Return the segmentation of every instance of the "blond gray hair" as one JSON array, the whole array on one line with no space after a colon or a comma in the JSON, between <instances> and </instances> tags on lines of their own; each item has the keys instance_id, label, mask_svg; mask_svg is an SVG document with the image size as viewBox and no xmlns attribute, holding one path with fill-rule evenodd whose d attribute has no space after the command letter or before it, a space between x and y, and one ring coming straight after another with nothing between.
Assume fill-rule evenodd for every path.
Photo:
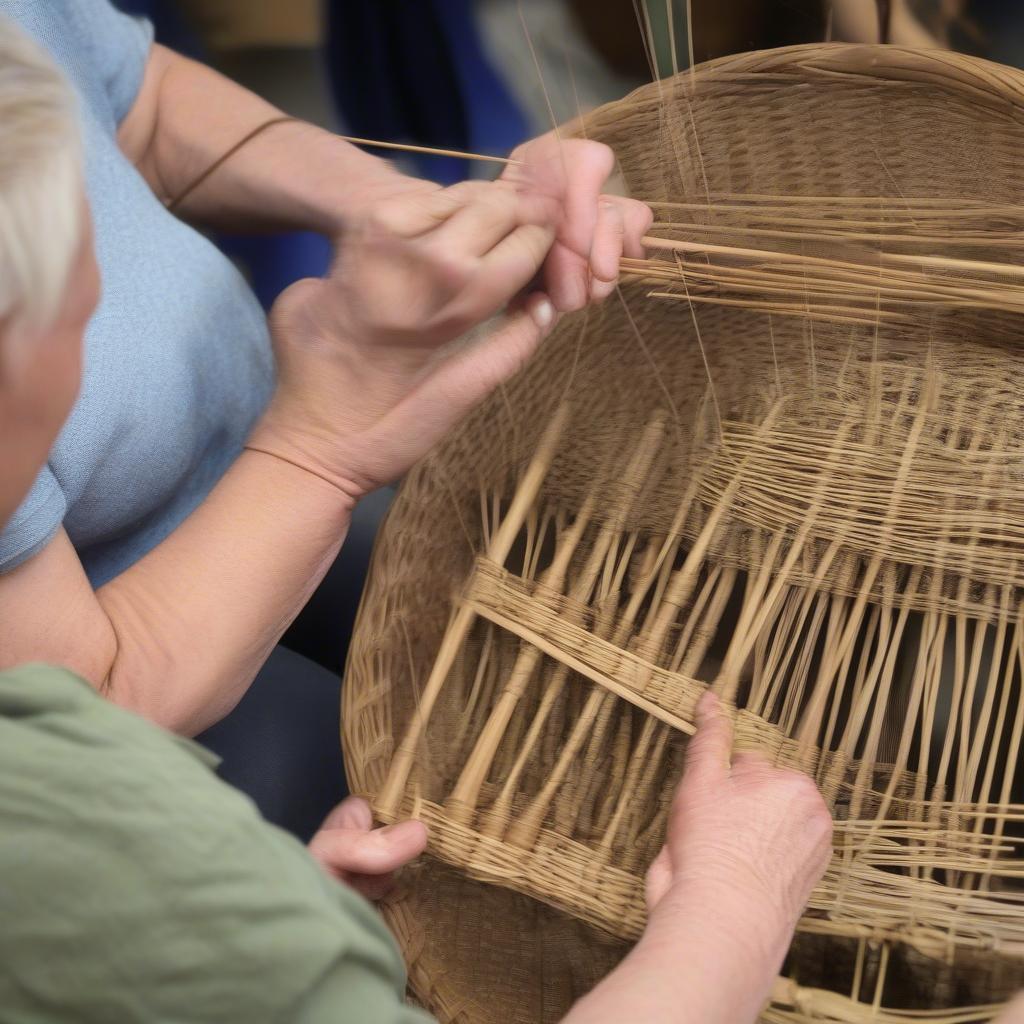
<instances>
[{"instance_id":1,"label":"blond gray hair","mask_svg":"<svg viewBox=\"0 0 1024 1024\"><path fill-rule=\"evenodd\" d=\"M80 238L83 216L81 184L82 177L77 104L72 89L49 56L11 20L0 15L0 322L47 327L57 315Z\"/></svg>"}]
</instances>

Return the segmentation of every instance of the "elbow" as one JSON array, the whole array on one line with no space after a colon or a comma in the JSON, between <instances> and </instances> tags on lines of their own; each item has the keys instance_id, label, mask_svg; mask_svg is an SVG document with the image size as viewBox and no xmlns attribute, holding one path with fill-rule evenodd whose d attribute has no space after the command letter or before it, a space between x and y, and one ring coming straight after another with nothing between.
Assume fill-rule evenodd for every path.
<instances>
[{"instance_id":1,"label":"elbow","mask_svg":"<svg viewBox=\"0 0 1024 1024\"><path fill-rule=\"evenodd\" d=\"M179 654L162 650L152 644L134 643L121 648L103 682L101 692L111 701L177 735L193 737L220 721L235 707L245 689L236 687L203 687L201 673L188 662L187 651Z\"/></svg>"},{"instance_id":2,"label":"elbow","mask_svg":"<svg viewBox=\"0 0 1024 1024\"><path fill-rule=\"evenodd\" d=\"M134 616L119 615L111 620L113 642L101 670L91 677L102 696L121 707L138 715L169 731L184 735L193 735L204 727L174 684L174 680L180 677L179 657L176 652L164 649Z\"/></svg>"}]
</instances>

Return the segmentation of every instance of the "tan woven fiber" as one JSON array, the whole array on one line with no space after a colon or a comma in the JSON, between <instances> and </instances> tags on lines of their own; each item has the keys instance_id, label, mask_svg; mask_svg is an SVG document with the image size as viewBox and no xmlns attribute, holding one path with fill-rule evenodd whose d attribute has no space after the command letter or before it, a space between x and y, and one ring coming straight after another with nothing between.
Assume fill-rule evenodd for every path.
<instances>
[{"instance_id":1,"label":"tan woven fiber","mask_svg":"<svg viewBox=\"0 0 1024 1024\"><path fill-rule=\"evenodd\" d=\"M430 855L386 913L405 947L415 994L445 1020L468 1024L553 1022L619 958L643 928L642 874L658 849L700 693L710 684L736 712L737 744L812 772L836 817L835 855L805 914L765 1022L985 1022L1024 980L1024 779L1018 769L1024 725L1024 320L1024 74L971 58L882 47L811 46L726 58L643 90L586 118L583 131L616 149L628 187L657 211L648 260L629 261L621 298L565 320L519 377L470 416L407 480L380 539L349 662L344 701L344 745L353 789L368 795L382 821L414 814L430 824Z\"/></svg>"}]
</instances>

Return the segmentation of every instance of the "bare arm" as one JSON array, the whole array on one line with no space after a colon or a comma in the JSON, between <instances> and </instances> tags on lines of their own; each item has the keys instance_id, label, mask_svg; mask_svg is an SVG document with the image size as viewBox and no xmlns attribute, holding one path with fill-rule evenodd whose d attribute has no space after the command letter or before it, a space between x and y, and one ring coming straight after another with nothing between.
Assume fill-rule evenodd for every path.
<instances>
[{"instance_id":1,"label":"bare arm","mask_svg":"<svg viewBox=\"0 0 1024 1024\"><path fill-rule=\"evenodd\" d=\"M63 532L43 552L0 581L0 668L32 660L68 665L116 700L177 731L194 733L215 722L236 704L265 658L332 562L348 529L350 510L361 495L404 472L466 411L518 368L549 328L554 311L576 309L611 292L622 252L636 256L651 215L645 206L599 194L614 162L610 150L597 144L540 139L518 151L514 179L443 188L399 176L384 164L307 125L287 125L238 152L194 198L191 216L315 227L330 213L344 223L345 241L329 280L299 282L280 299L271 320L279 378L275 396L244 452L198 509L158 547L95 593ZM159 191L170 195L273 110L251 94L195 63L155 46L139 97L122 126L120 142ZM542 270L551 303L539 295L516 305L493 330L470 347L448 348L449 343L502 311ZM388 180L389 188L366 192L365 179Z\"/></svg>"},{"instance_id":2,"label":"bare arm","mask_svg":"<svg viewBox=\"0 0 1024 1024\"><path fill-rule=\"evenodd\" d=\"M329 279L300 281L279 299L271 318L279 386L247 449L196 511L151 553L94 593L64 533L43 552L0 581L0 668L28 661L48 661L72 667L114 699L177 731L194 733L215 722L236 704L267 655L331 563L348 529L350 509L363 494L401 474L492 388L515 372L544 336L555 315L544 295L515 300L542 267L584 287L578 304L588 301L585 272L596 266L614 277L625 240L624 209L635 215L634 236L638 240L651 215L638 204L599 202L599 190L612 165L611 151L594 143L541 141L524 155L516 182L468 183L444 190L428 185L374 204L350 219L345 244ZM499 324L471 345L449 346L476 325L500 314Z\"/></svg>"},{"instance_id":3,"label":"bare arm","mask_svg":"<svg viewBox=\"0 0 1024 1024\"><path fill-rule=\"evenodd\" d=\"M673 800L664 847L647 876L648 923L642 938L622 963L568 1012L564 1024L753 1024L776 987L777 975L801 912L830 855L831 822L824 802L811 780L796 771L776 769L758 755L732 755L732 729L714 697L706 696L698 708L698 729L688 751L686 772ZM427 839L421 824L410 821L371 833L371 812L364 802L351 797L332 813L309 847L331 872L352 883L374 897L387 887L391 872L421 852ZM1007 1016L1004 1024L1020 1024L1024 1018Z\"/></svg>"},{"instance_id":4,"label":"bare arm","mask_svg":"<svg viewBox=\"0 0 1024 1024\"><path fill-rule=\"evenodd\" d=\"M732 729L714 697L706 696L698 708L698 729L688 751L686 772L673 800L664 849L649 870L647 880L649 920L641 940L620 965L570 1010L563 1024L619 1024L638 1020L648 1024L753 1024L776 987L777 976L799 916L830 855L831 822L824 802L811 780L796 771L777 769L757 755L732 756ZM391 873L422 852L427 840L423 825L412 820L373 832L369 805L351 797L336 808L310 844L310 851L334 874L373 898L389 888ZM1009 1016L999 1024L1020 1024L1024 1018Z\"/></svg>"},{"instance_id":5,"label":"bare arm","mask_svg":"<svg viewBox=\"0 0 1024 1024\"><path fill-rule=\"evenodd\" d=\"M421 363L464 328L463 319L446 322L409 355L383 342L381 316L397 302L392 296L357 322L339 309L353 298L337 279L302 283L280 299L274 330L281 383L252 440L262 451L245 450L201 505L164 541L118 577L94 593L63 530L44 551L0 580L0 668L28 661L46 661L71 666L111 698L178 732L196 733L219 719L236 704L269 652L326 571L345 537L351 509L362 493L406 470L487 387L514 370L520 357L537 343L545 330L525 309L513 315L476 350L465 350L444 378L456 374L449 399L430 395L392 428L406 392L419 381ZM425 304L432 296L469 302L462 313L470 323L487 317L536 272L552 239L548 228L529 226L534 242L516 247L519 268L500 262L472 282L498 289L477 299L465 297L465 280L451 292L419 265L393 282L413 305L400 311L425 320L430 310L415 303L415 280L421 280ZM360 266L342 274L358 292L366 275L379 274L386 252L354 244L347 252ZM387 251L408 249L400 238ZM518 213L506 210L512 224Z\"/></svg>"},{"instance_id":6,"label":"bare arm","mask_svg":"<svg viewBox=\"0 0 1024 1024\"><path fill-rule=\"evenodd\" d=\"M372 199L379 190L406 180L389 164L312 125L296 122L273 126L242 148L184 202L179 212L184 218L224 228L249 230L306 229L333 235L340 233L349 214ZM140 93L118 132L120 146L162 200L175 199L194 179L251 130L282 112L270 103L208 67L157 44L152 47Z\"/></svg>"},{"instance_id":7,"label":"bare arm","mask_svg":"<svg viewBox=\"0 0 1024 1024\"><path fill-rule=\"evenodd\" d=\"M720 909L708 905L700 892L694 892L690 900L683 891L678 893L678 905L651 919L641 940L620 965L570 1011L563 1024L620 1024L624 1021L642 1021L646 1024L754 1024L768 999L773 982L786 951L789 936L771 956L759 950L752 958L744 930L744 919L759 912L753 905L740 914L733 931L722 924Z\"/></svg>"},{"instance_id":8,"label":"bare arm","mask_svg":"<svg viewBox=\"0 0 1024 1024\"><path fill-rule=\"evenodd\" d=\"M314 125L294 122L274 125L248 142L186 198L178 212L187 219L223 227L248 230L286 228L314 230L337 239L345 236L375 203L435 190L437 186L402 175L388 162L368 154ZM166 201L177 197L224 153L256 127L281 113L274 106L218 73L157 44L152 49L138 98L119 128L119 143L156 193ZM593 158L563 169L565 147L549 135L517 148L515 162L502 177L507 185L542 182L541 187L554 187L565 204L555 242L544 268L544 288L559 312L569 312L610 294L618 269L618 253L641 257L640 239L652 219L646 206L614 196L598 196L612 168ZM536 160L535 175L522 161ZM543 169L544 161L559 165ZM555 183L560 173L568 180Z\"/></svg>"},{"instance_id":9,"label":"bare arm","mask_svg":"<svg viewBox=\"0 0 1024 1024\"><path fill-rule=\"evenodd\" d=\"M351 500L320 478L267 455L245 451L194 514L141 561L100 589L93 591L64 529L42 552L0 580L0 663L7 667L28 660L48 661L72 668L115 701L177 731L193 735L222 717L236 704L288 624L304 604L337 553L348 529Z\"/></svg>"}]
</instances>

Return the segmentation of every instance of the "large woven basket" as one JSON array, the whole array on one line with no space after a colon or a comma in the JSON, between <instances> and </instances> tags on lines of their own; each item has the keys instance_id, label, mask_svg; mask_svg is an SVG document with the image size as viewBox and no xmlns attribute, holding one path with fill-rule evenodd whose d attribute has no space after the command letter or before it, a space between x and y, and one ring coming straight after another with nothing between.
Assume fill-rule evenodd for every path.
<instances>
[{"instance_id":1,"label":"large woven basket","mask_svg":"<svg viewBox=\"0 0 1024 1024\"><path fill-rule=\"evenodd\" d=\"M809 904L765 1021L874 1021L984 1022L1024 979L1021 741L1024 730L1024 434L1021 329L1024 306L1024 75L980 60L887 47L806 46L726 58L643 90L584 119L584 133L615 148L630 192L656 208L650 260L629 261L621 298L566 320L517 379L472 414L406 481L379 541L347 668L343 740L351 782L385 822L414 814L430 825L430 853L386 912L406 951L414 993L445 1022L553 1022L621 957L644 927L643 873L662 842L666 804L678 778L698 696L710 684L736 712L737 743L813 773L836 817L835 858Z\"/></svg>"}]
</instances>

